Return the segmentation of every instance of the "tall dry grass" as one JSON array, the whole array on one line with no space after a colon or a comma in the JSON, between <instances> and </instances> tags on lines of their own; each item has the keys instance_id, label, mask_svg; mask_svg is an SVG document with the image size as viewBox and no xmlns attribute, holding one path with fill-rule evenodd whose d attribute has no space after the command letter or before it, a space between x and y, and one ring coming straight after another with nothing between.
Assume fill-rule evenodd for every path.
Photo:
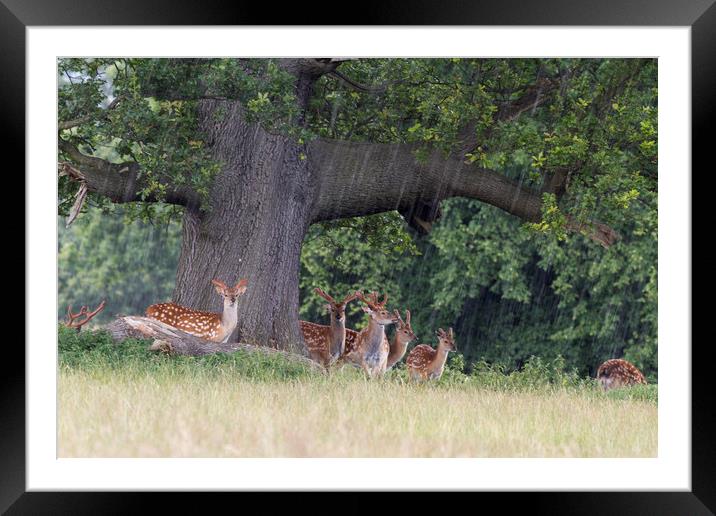
<instances>
[{"instance_id":1,"label":"tall dry grass","mask_svg":"<svg viewBox=\"0 0 716 516\"><path fill-rule=\"evenodd\" d=\"M655 403L613 398L566 389L525 392L480 388L473 385L411 385L394 380L368 381L350 372L325 377L309 376L283 380L257 381L232 374L175 374L170 370L155 372L134 372L121 369L62 367L58 387L59 428L58 451L60 457L654 457L657 453L657 407Z\"/></svg>"}]
</instances>

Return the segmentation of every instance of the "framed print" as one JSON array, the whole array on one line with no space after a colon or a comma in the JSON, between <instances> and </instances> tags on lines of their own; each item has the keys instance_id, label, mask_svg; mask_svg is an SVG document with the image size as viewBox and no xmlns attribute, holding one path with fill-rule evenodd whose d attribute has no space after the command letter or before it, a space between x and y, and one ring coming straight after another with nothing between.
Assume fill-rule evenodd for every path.
<instances>
[{"instance_id":1,"label":"framed print","mask_svg":"<svg viewBox=\"0 0 716 516\"><path fill-rule=\"evenodd\" d=\"M395 490L410 491L520 491L527 506L551 512L708 513L713 509L713 411L704 344L691 345L691 156L704 159L704 129L713 111L715 9L710 2L664 5L556 2L478 6L424 3L400 14L388 4L356 12L352 27L294 17L295 6L267 14L256 7L184 3L125 4L2 1L3 69L15 71L2 82L8 148L26 147L26 355L9 363L18 370L2 399L10 437L3 444L2 509L45 513L50 504L70 513L119 503L109 491ZM45 179L55 166L59 181Z\"/></svg>"}]
</instances>

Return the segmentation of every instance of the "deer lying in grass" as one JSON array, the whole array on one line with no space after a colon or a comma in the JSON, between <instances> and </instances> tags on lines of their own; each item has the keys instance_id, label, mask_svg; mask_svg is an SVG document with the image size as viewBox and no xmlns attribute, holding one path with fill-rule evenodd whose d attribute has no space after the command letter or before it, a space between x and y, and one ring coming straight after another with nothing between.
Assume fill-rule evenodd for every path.
<instances>
[{"instance_id":1,"label":"deer lying in grass","mask_svg":"<svg viewBox=\"0 0 716 516\"><path fill-rule=\"evenodd\" d=\"M338 360L344 354L346 337L345 318L345 306L356 297L355 293L347 296L342 301L337 301L317 287L314 291L329 302L326 306L330 314L330 326L321 325L305 321L299 321L301 329L310 357L327 368Z\"/></svg>"},{"instance_id":2,"label":"deer lying in grass","mask_svg":"<svg viewBox=\"0 0 716 516\"><path fill-rule=\"evenodd\" d=\"M439 379L443 372L448 352L456 350L452 328L446 333L441 327L437 333L439 341L437 350L425 344L421 344L413 348L406 359L406 363L409 373L409 377L414 380L421 381L429 379Z\"/></svg>"},{"instance_id":3,"label":"deer lying in grass","mask_svg":"<svg viewBox=\"0 0 716 516\"><path fill-rule=\"evenodd\" d=\"M390 369L398 362L402 359L405 354L408 344L417 338L413 331L411 326L410 319L411 315L409 310L406 310L406 321L402 319L399 311L395 310L394 313L397 319L396 327L396 331L390 343L390 349L387 361L386 370Z\"/></svg>"},{"instance_id":4,"label":"deer lying in grass","mask_svg":"<svg viewBox=\"0 0 716 516\"><path fill-rule=\"evenodd\" d=\"M227 286L221 281L215 279L211 281L218 294L222 296L224 301L224 307L223 314L194 310L175 303L162 303L149 306L146 311L146 316L155 319L185 332L213 342L227 342L237 325L238 319L238 313L237 298L247 290L247 279L241 279L233 288Z\"/></svg>"},{"instance_id":5,"label":"deer lying in grass","mask_svg":"<svg viewBox=\"0 0 716 516\"><path fill-rule=\"evenodd\" d=\"M367 305L361 308L370 316L369 325L352 338L350 354L346 356L346 360L359 365L371 378L384 374L386 370L389 351L389 344L384 329L385 325L392 324L398 321L396 316L385 309L388 297L384 295L383 302L378 302L378 295L375 291L366 298L359 290L355 296Z\"/></svg>"},{"instance_id":6,"label":"deer lying in grass","mask_svg":"<svg viewBox=\"0 0 716 516\"><path fill-rule=\"evenodd\" d=\"M600 383L605 391L619 387L637 384L647 384L645 377L634 365L627 361L622 359L609 359L599 366L597 373L597 379Z\"/></svg>"}]
</instances>

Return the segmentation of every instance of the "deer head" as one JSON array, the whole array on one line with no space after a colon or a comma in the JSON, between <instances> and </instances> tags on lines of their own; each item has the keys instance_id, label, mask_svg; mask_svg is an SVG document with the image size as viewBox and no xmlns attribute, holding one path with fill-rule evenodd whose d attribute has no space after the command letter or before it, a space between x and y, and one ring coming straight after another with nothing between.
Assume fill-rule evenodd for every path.
<instances>
[{"instance_id":1,"label":"deer head","mask_svg":"<svg viewBox=\"0 0 716 516\"><path fill-rule=\"evenodd\" d=\"M377 292L373 292L367 297L363 295L361 291L356 291L354 295L368 306L362 306L363 311L369 314L372 320L381 325L392 324L398 322L398 318L387 310L385 308L388 298L387 293L384 297L382 302L378 302L378 296Z\"/></svg>"},{"instance_id":2,"label":"deer head","mask_svg":"<svg viewBox=\"0 0 716 516\"><path fill-rule=\"evenodd\" d=\"M397 318L397 322L396 331L402 334L404 339L410 341L414 340L417 338L413 331L411 326L410 319L411 315L409 310L406 310L406 319L404 322L398 310L394 310L394 314Z\"/></svg>"},{"instance_id":3,"label":"deer head","mask_svg":"<svg viewBox=\"0 0 716 516\"><path fill-rule=\"evenodd\" d=\"M338 322L345 322L345 309L348 303L357 298L356 293L350 294L341 301L337 301L319 288L315 288L314 291L320 296L327 300L329 302L326 306L327 310L335 317Z\"/></svg>"},{"instance_id":4,"label":"deer head","mask_svg":"<svg viewBox=\"0 0 716 516\"><path fill-rule=\"evenodd\" d=\"M237 298L245 292L248 284L247 279L241 279L233 288L226 285L221 281L213 278L212 282L218 294L224 298L224 304L226 305L233 306L236 302Z\"/></svg>"},{"instance_id":5,"label":"deer head","mask_svg":"<svg viewBox=\"0 0 716 516\"><path fill-rule=\"evenodd\" d=\"M446 332L441 328L436 332L439 340L439 347L442 347L448 351L456 351L457 349L454 340L454 336L452 327L450 327L448 332Z\"/></svg>"}]
</instances>

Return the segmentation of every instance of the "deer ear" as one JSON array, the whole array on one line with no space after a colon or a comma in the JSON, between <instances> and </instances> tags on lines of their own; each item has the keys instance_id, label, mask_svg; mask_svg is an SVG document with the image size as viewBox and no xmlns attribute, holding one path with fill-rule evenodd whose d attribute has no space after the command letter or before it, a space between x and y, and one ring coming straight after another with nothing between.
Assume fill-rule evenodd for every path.
<instances>
[{"instance_id":1,"label":"deer ear","mask_svg":"<svg viewBox=\"0 0 716 516\"><path fill-rule=\"evenodd\" d=\"M233 290L236 290L238 294L242 294L246 291L248 283L249 282L245 279L241 279L236 285Z\"/></svg>"},{"instance_id":2,"label":"deer ear","mask_svg":"<svg viewBox=\"0 0 716 516\"><path fill-rule=\"evenodd\" d=\"M365 306L363 306L361 307L363 311L369 314L373 312L372 311L369 307Z\"/></svg>"},{"instance_id":3,"label":"deer ear","mask_svg":"<svg viewBox=\"0 0 716 516\"><path fill-rule=\"evenodd\" d=\"M214 279L210 282L215 286L216 291L220 294L223 294L224 290L227 288L225 284L218 280Z\"/></svg>"}]
</instances>

